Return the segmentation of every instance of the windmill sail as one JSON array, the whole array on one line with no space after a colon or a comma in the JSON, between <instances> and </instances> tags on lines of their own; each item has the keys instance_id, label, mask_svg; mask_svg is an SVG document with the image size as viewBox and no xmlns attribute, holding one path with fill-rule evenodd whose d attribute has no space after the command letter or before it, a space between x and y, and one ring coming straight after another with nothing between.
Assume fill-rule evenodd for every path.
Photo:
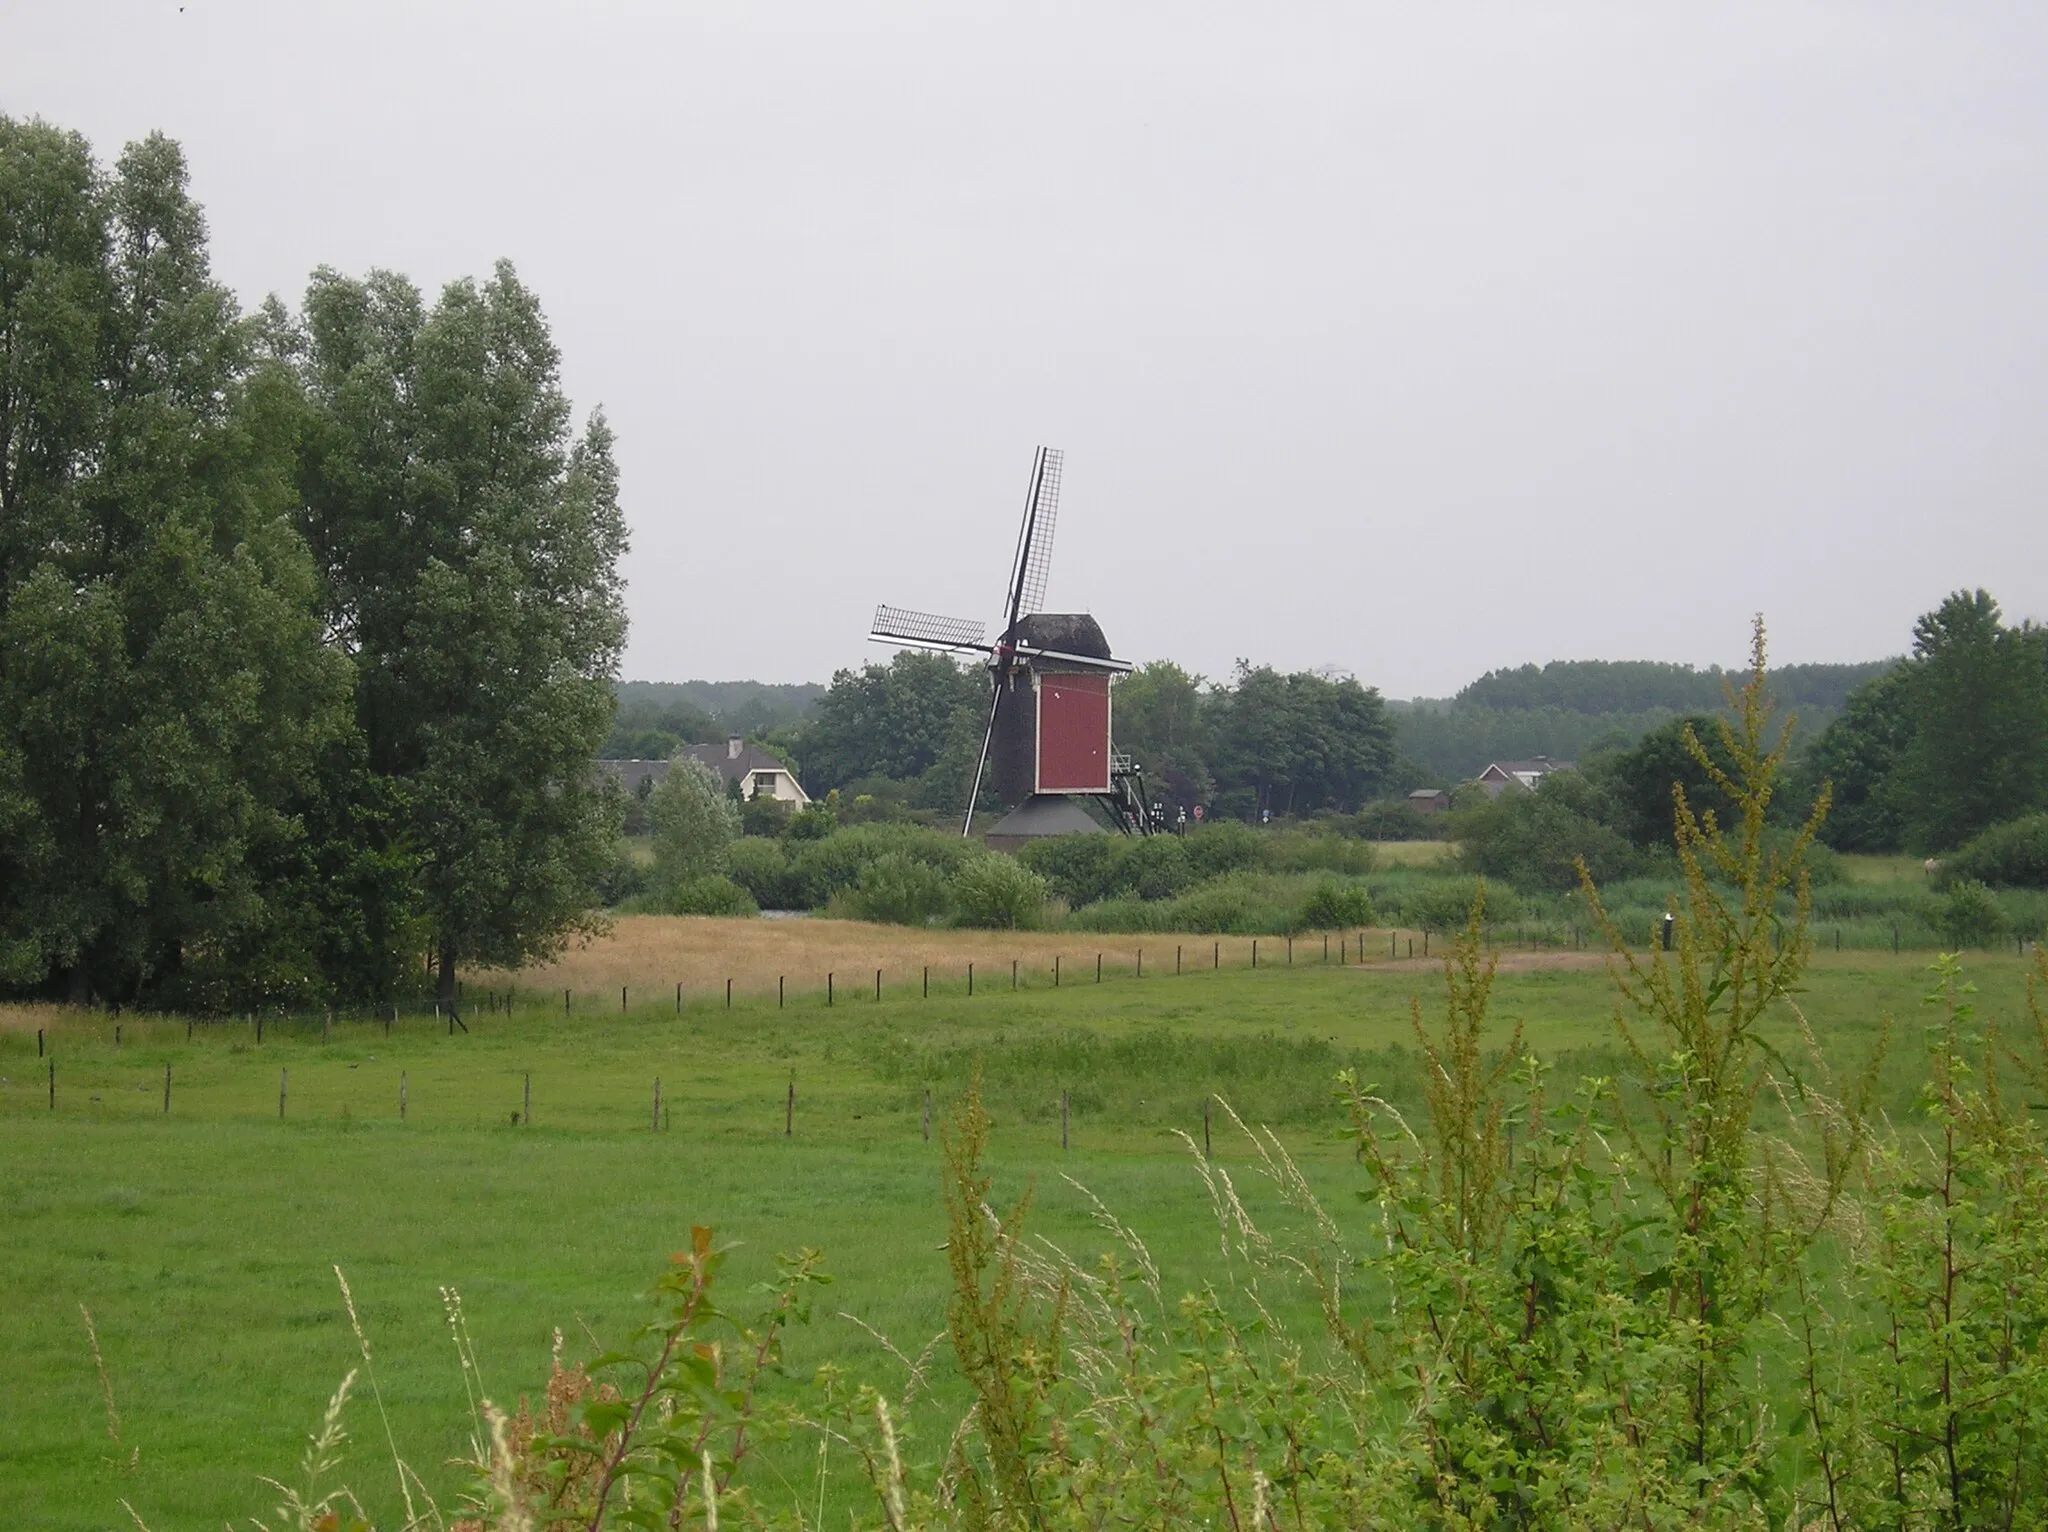
<instances>
[{"instance_id":1,"label":"windmill sail","mask_svg":"<svg viewBox=\"0 0 2048 1532\"><path fill-rule=\"evenodd\" d=\"M1063 468L1063 453L1058 449L1040 447L1036 454L1013 568L1007 622L1013 628L1019 617L1043 611Z\"/></svg>"},{"instance_id":2,"label":"windmill sail","mask_svg":"<svg viewBox=\"0 0 2048 1532\"><path fill-rule=\"evenodd\" d=\"M985 624L977 620L953 618L897 608L884 604L877 607L870 634L870 638L936 649L987 651Z\"/></svg>"}]
</instances>

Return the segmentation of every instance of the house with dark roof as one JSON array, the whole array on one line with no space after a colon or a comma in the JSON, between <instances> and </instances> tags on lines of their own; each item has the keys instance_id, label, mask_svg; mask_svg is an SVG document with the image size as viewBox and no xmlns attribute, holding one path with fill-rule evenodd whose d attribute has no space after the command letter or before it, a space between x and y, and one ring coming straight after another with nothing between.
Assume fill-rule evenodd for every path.
<instances>
[{"instance_id":1,"label":"house with dark roof","mask_svg":"<svg viewBox=\"0 0 2048 1532\"><path fill-rule=\"evenodd\" d=\"M1555 771L1575 770L1575 763L1539 756L1528 760L1495 762L1488 765L1475 779L1491 798L1508 789L1533 790L1544 777Z\"/></svg>"},{"instance_id":2,"label":"house with dark roof","mask_svg":"<svg viewBox=\"0 0 2048 1532\"><path fill-rule=\"evenodd\" d=\"M1417 812L1427 815L1447 812L1450 807L1450 794L1443 788L1419 788L1408 792L1407 804Z\"/></svg>"},{"instance_id":3,"label":"house with dark roof","mask_svg":"<svg viewBox=\"0 0 2048 1532\"><path fill-rule=\"evenodd\" d=\"M723 742L686 746L679 754L704 765L728 785L738 782L743 798L768 797L800 809L811 801L791 769L779 760L735 734ZM599 760L598 767L612 776L627 796L640 796L643 782L649 785L662 779L670 769L670 760Z\"/></svg>"}]
</instances>

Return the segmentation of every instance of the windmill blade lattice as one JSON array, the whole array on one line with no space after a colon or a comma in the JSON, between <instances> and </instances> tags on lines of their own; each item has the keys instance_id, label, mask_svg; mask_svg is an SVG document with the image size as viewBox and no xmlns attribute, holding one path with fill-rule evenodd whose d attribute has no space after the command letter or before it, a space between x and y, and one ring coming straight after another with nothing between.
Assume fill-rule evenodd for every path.
<instances>
[{"instance_id":1,"label":"windmill blade lattice","mask_svg":"<svg viewBox=\"0 0 2048 1532\"><path fill-rule=\"evenodd\" d=\"M1042 452L1039 471L1034 477L1034 496L1027 513L1020 558L1019 600L1013 618L1043 611L1063 468L1063 453L1058 449L1044 448Z\"/></svg>"},{"instance_id":2,"label":"windmill blade lattice","mask_svg":"<svg viewBox=\"0 0 2048 1532\"><path fill-rule=\"evenodd\" d=\"M897 608L884 604L877 607L870 634L872 638L899 641L922 646L966 650L987 650L985 623L977 620L953 618Z\"/></svg>"}]
</instances>

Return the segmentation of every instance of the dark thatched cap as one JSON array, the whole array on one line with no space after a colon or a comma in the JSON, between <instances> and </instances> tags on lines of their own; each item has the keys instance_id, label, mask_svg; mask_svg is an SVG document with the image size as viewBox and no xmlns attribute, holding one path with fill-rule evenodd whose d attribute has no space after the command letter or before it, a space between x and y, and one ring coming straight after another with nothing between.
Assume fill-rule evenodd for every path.
<instances>
[{"instance_id":1,"label":"dark thatched cap","mask_svg":"<svg viewBox=\"0 0 2048 1532\"><path fill-rule=\"evenodd\" d=\"M1103 660L1112 658L1112 652L1098 623L1090 614L1035 613L1021 618L1013 629L1014 641L1022 645Z\"/></svg>"}]
</instances>

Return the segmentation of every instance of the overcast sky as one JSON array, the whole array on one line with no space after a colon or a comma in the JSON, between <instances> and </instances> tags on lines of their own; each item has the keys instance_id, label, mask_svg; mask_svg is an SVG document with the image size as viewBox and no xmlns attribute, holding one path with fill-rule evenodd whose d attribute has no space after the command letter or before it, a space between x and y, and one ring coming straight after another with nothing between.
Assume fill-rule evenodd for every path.
<instances>
[{"instance_id":1,"label":"overcast sky","mask_svg":"<svg viewBox=\"0 0 2048 1532\"><path fill-rule=\"evenodd\" d=\"M547 305L578 411L602 403L616 429L631 531L629 677L813 679L880 653L862 640L876 600L993 619L1034 445L1064 447L1068 473L1047 604L1097 614L1118 653L1224 674L1238 655L1288 668L1339 665L1395 696L1446 693L1490 667L1563 657L1737 661L1760 609L1780 661L1863 659L1904 650L1913 618L1953 587L1986 585L2015 618L2048 612L2048 5L1123 4L587 3L0 3L0 110L82 130L106 157L151 128L182 140L210 218L216 271L251 305L273 289L296 301L313 266L399 268L430 288L508 255Z\"/></svg>"}]
</instances>

